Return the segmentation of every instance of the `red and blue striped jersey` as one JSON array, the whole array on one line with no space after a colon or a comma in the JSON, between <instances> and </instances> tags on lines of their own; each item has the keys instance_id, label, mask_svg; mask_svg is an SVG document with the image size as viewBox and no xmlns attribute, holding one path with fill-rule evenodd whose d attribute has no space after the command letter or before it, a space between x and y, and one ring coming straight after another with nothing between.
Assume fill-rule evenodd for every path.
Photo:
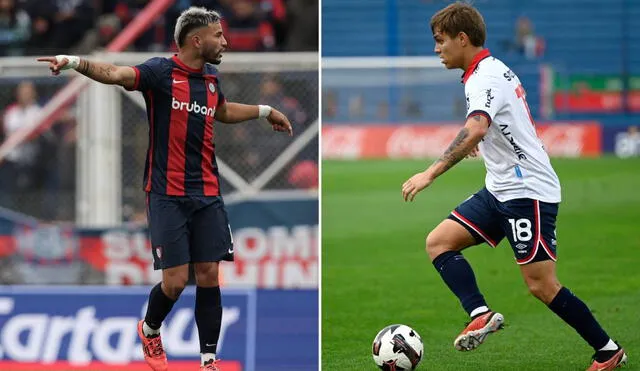
<instances>
[{"instance_id":1,"label":"red and blue striped jersey","mask_svg":"<svg viewBox=\"0 0 640 371\"><path fill-rule=\"evenodd\" d=\"M201 71L188 67L175 55L171 58L152 58L143 63L133 67L136 73L136 80L134 89L142 92L145 98L149 127L149 140L144 175L144 191L175 196L195 195L202 196L220 196L219 177L215 156L214 133L214 116L217 108L226 103L219 86L215 68L207 63Z\"/></svg>"}]
</instances>

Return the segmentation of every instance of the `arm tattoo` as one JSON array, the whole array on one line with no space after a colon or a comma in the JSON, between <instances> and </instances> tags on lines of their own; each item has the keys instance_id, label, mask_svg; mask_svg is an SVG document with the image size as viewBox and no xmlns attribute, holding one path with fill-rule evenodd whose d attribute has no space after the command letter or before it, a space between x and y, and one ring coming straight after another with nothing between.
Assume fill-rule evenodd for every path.
<instances>
[{"instance_id":1,"label":"arm tattoo","mask_svg":"<svg viewBox=\"0 0 640 371\"><path fill-rule=\"evenodd\" d=\"M78 67L76 70L80 73L90 78L100 82L107 83L112 83L113 78L112 73L115 72L115 66L111 65L107 65L99 63L94 63L90 61L85 59L81 59Z\"/></svg>"},{"instance_id":2,"label":"arm tattoo","mask_svg":"<svg viewBox=\"0 0 640 371\"><path fill-rule=\"evenodd\" d=\"M463 159L469 152L468 145L464 145L464 141L469 135L469 130L466 128L462 128L456 137L444 153L436 162L442 162L444 166L443 172L449 169Z\"/></svg>"},{"instance_id":3,"label":"arm tattoo","mask_svg":"<svg viewBox=\"0 0 640 371\"><path fill-rule=\"evenodd\" d=\"M86 75L88 71L89 66L89 62L88 61L84 59L80 59L79 65L77 69L76 69L79 73L84 74Z\"/></svg>"},{"instance_id":4,"label":"arm tattoo","mask_svg":"<svg viewBox=\"0 0 640 371\"><path fill-rule=\"evenodd\" d=\"M111 78L112 67L110 66L103 66L99 68L100 74L106 77L107 78Z\"/></svg>"}]
</instances>

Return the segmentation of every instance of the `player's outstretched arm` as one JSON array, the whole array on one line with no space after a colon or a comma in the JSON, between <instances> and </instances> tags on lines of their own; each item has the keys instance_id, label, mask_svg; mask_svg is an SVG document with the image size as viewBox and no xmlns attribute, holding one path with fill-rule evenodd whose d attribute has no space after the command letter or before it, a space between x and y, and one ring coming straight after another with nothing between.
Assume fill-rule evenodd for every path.
<instances>
[{"instance_id":1,"label":"player's outstretched arm","mask_svg":"<svg viewBox=\"0 0 640 371\"><path fill-rule=\"evenodd\" d=\"M215 117L218 121L228 124L232 124L259 118L266 118L272 126L274 131L287 132L291 137L292 133L292 127L287 117L279 111L269 106L263 105L249 105L238 103L226 102L216 110Z\"/></svg>"},{"instance_id":2,"label":"player's outstretched arm","mask_svg":"<svg viewBox=\"0 0 640 371\"><path fill-rule=\"evenodd\" d=\"M73 69L86 76L96 81L106 84L114 84L122 86L128 89L132 89L135 84L136 74L133 68L128 66L117 66L109 63L90 61L86 59L75 56L59 55L52 57L47 57L37 58L38 61L49 63L49 67L53 75L58 75L62 70Z\"/></svg>"},{"instance_id":3,"label":"player's outstretched arm","mask_svg":"<svg viewBox=\"0 0 640 371\"><path fill-rule=\"evenodd\" d=\"M405 182L402 187L402 193L405 201L413 201L417 193L427 187L438 177L474 151L475 148L486 134L489 126L489 120L483 115L479 114L470 116L463 127L443 155L439 158L426 170L415 175Z\"/></svg>"}]
</instances>

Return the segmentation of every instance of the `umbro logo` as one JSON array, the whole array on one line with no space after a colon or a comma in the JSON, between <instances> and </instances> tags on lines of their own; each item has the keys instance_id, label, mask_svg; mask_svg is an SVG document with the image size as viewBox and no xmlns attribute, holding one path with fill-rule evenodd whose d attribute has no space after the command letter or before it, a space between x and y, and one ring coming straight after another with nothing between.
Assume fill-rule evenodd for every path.
<instances>
[{"instance_id":1,"label":"umbro logo","mask_svg":"<svg viewBox=\"0 0 640 371\"><path fill-rule=\"evenodd\" d=\"M523 250L527 248L528 247L527 245L522 243L518 243L516 246L516 249L521 250Z\"/></svg>"}]
</instances>

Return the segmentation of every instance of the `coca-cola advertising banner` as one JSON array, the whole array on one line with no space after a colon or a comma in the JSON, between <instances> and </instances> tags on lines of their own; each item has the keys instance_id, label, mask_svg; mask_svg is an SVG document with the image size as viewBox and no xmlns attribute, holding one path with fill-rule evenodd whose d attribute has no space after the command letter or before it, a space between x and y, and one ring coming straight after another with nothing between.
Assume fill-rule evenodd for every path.
<instances>
[{"instance_id":1,"label":"coca-cola advertising banner","mask_svg":"<svg viewBox=\"0 0 640 371\"><path fill-rule=\"evenodd\" d=\"M143 226L122 226L117 228L99 229L77 228L73 225L46 224L0 209L0 284L95 284L128 285L153 284L161 280L161 272L153 270L147 229ZM318 287L318 201L314 196L307 199L267 201L244 201L227 205L234 243L235 263L223 262L221 267L223 287L251 287L275 289L314 288Z\"/></svg>"},{"instance_id":2,"label":"coca-cola advertising banner","mask_svg":"<svg viewBox=\"0 0 640 371\"><path fill-rule=\"evenodd\" d=\"M143 354L136 330L139 319L144 317L150 286L133 287L79 286L33 286L0 286L0 370L7 371L46 370L57 371L138 371L149 370L143 359ZM248 371L317 370L318 354L318 290L256 290L222 289L223 315L216 355L222 360L221 369L227 371ZM169 361L169 369L173 371L191 371L199 368L199 340L194 319L195 289L189 286L182 294L163 324L161 333Z\"/></svg>"},{"instance_id":3,"label":"coca-cola advertising banner","mask_svg":"<svg viewBox=\"0 0 640 371\"><path fill-rule=\"evenodd\" d=\"M436 157L440 156L447 148L459 132L461 125L447 124L417 124L413 125L323 125L322 132L322 154L324 159L345 159L386 158L390 159ZM547 151L551 156L572 157L588 157L597 156L602 153L602 132L601 125L597 122L573 122L567 123L555 122L536 125L538 135L544 144Z\"/></svg>"}]
</instances>

